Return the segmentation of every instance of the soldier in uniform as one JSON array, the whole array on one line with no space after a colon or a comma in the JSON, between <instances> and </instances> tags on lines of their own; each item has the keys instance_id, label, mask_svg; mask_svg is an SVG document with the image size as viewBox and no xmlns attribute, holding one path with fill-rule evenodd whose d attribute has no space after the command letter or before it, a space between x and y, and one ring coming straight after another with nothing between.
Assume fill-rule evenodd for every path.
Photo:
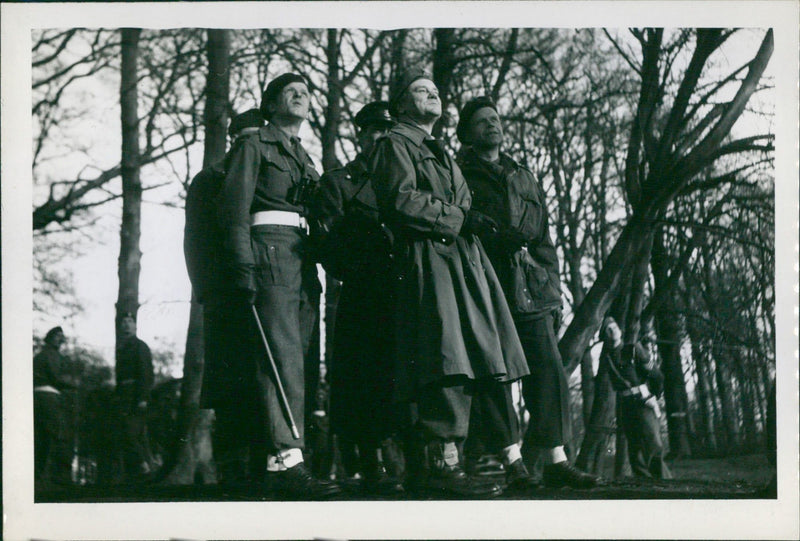
<instances>
[{"instance_id":1,"label":"soldier in uniform","mask_svg":"<svg viewBox=\"0 0 800 541\"><path fill-rule=\"evenodd\" d=\"M204 399L216 409L218 436L234 447L246 446L254 439L261 439L268 450L264 479L265 488L283 498L322 499L335 495L341 490L333 483L314 478L304 464L304 350L309 339L308 332L313 326L302 320L302 314L314 313L302 308L308 303L309 291L320 289L314 263L307 255L307 193L318 181L318 174L297 135L309 112L310 98L307 83L300 74L286 73L272 80L263 93L260 111L268 123L256 133L242 137L233 148L226 161L226 175L218 198L217 223L221 233L220 254L220 278L226 289L225 300L239 316L223 322L218 332L234 332L243 338L237 351L227 357L205 378ZM284 411L280 395L252 315L252 306L256 307L277 367L300 438L295 439Z\"/></svg>"},{"instance_id":2,"label":"soldier in uniform","mask_svg":"<svg viewBox=\"0 0 800 541\"><path fill-rule=\"evenodd\" d=\"M115 370L117 399L122 419L123 439L123 460L125 472L136 477L145 477L152 472L146 421L148 404L154 380L151 352L147 344L136 336L137 326L135 314L128 312L123 314L120 320L120 328L121 338L117 346Z\"/></svg>"},{"instance_id":3,"label":"soldier in uniform","mask_svg":"<svg viewBox=\"0 0 800 541\"><path fill-rule=\"evenodd\" d=\"M211 399L216 389L221 389L235 362L228 359L255 355L251 348L253 337L245 334L245 331L253 332L250 326L252 317L238 304L230 302L230 292L220 274L221 234L216 222L218 197L225 180L225 159L206 167L195 176L187 189L186 202L186 221L184 235L184 254L195 300L203 304L204 372L202 399L205 407L213 408L216 402ZM245 442L245 435L235 444L226 438L225 419L223 414L223 430L213 430L214 459L217 469L217 482L227 488L243 488L259 482L266 466L266 451L263 437ZM259 109L252 109L232 117L228 131L232 149L236 147L242 137L256 133L266 123ZM215 393L221 397L225 396L224 392Z\"/></svg>"},{"instance_id":4,"label":"soldier in uniform","mask_svg":"<svg viewBox=\"0 0 800 541\"><path fill-rule=\"evenodd\" d=\"M648 352L639 344L623 344L621 331L613 317L605 317L600 333L604 342L600 362L606 365L612 386L617 393L617 422L619 429L623 431L628 442L628 458L635 477L662 479L670 479L672 475L663 458L663 446L661 437L659 397L663 392L663 374L651 361Z\"/></svg>"},{"instance_id":5,"label":"soldier in uniform","mask_svg":"<svg viewBox=\"0 0 800 541\"><path fill-rule=\"evenodd\" d=\"M461 110L456 134L463 145L458 161L472 195L473 207L492 218L498 226L496 231L478 231L505 292L527 360L530 376L523 378L522 393L531 417L531 425L526 434L525 445L541 449L544 460L543 481L546 486L588 488L597 485L598 478L575 469L569 464L564 448L569 432L569 403L568 388L556 339L556 327L560 319L561 297L557 255L549 234L547 208L544 193L532 173L501 151L503 130L495 104L485 96L469 101Z\"/></svg>"},{"instance_id":6,"label":"soldier in uniform","mask_svg":"<svg viewBox=\"0 0 800 541\"><path fill-rule=\"evenodd\" d=\"M68 439L62 392L74 386L61 376L62 357L60 350L65 340L63 329L59 326L49 330L45 336L43 348L33 357L34 413L34 451L35 481L42 484L50 480L59 483L68 483L70 479L71 450ZM47 471L48 460L51 464L49 477Z\"/></svg>"},{"instance_id":7,"label":"soldier in uniform","mask_svg":"<svg viewBox=\"0 0 800 541\"><path fill-rule=\"evenodd\" d=\"M498 495L502 490L493 483L474 479L464 472L459 449L468 433L472 396L479 386L503 394L496 381L514 381L528 372L513 321L494 271L475 233L494 230L494 221L471 208L471 195L458 166L439 141L431 135L433 126L442 114L441 99L430 75L420 70L412 70L399 79L391 95L390 106L399 123L377 142L370 166L381 216L395 237L395 283L397 299L397 355L395 365L396 397L416 402L415 440L407 444L408 486L463 497L484 497ZM490 442L510 464L521 458L513 430L516 420L512 404L501 397L493 403L502 405L495 414L505 422L490 424L497 432Z\"/></svg>"},{"instance_id":8,"label":"soldier in uniform","mask_svg":"<svg viewBox=\"0 0 800 541\"><path fill-rule=\"evenodd\" d=\"M339 295L333 333L333 352L330 370L330 408L331 430L343 442L353 442L357 446L360 472L367 492L391 492L397 490L398 484L388 476L381 451L382 443L392 436L397 426L396 408L392 403L392 354L394 350L394 332L393 319L395 304L391 288L391 233L380 221L374 190L370 181L367 158L377 138L385 133L395 124L388 111L388 102L377 101L367 104L355 115L360 153L344 167L325 172L314 197L312 229L317 254L326 271L343 282Z\"/></svg>"}]
</instances>

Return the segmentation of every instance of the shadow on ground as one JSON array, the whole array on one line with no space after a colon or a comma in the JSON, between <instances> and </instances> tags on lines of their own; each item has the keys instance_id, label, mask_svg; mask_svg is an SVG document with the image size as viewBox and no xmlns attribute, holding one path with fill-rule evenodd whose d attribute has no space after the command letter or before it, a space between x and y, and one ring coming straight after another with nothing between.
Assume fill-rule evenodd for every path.
<instances>
[{"instance_id":1,"label":"shadow on ground","mask_svg":"<svg viewBox=\"0 0 800 541\"><path fill-rule=\"evenodd\" d=\"M597 499L609 500L632 499L731 499L776 498L775 488L769 484L774 474L762 455L753 455L720 459L682 459L669 463L676 478L670 480L656 481L627 478L606 481L606 485L588 490L535 488L522 492L506 492L498 499L513 500L574 500ZM215 485L178 486L151 483L149 484L105 486L60 486L36 491L35 503L155 502L174 501L178 502L235 501L280 501L278 497L255 490L223 490ZM401 501L450 499L436 494L402 494L390 497L368 495L363 492L357 482L349 482L344 485L344 492L337 500Z\"/></svg>"}]
</instances>

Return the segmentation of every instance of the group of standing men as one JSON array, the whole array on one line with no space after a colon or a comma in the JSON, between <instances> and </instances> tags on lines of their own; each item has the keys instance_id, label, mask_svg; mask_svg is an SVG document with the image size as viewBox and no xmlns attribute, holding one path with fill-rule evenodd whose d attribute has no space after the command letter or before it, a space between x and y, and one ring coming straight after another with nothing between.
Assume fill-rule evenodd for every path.
<instances>
[{"instance_id":1,"label":"group of standing men","mask_svg":"<svg viewBox=\"0 0 800 541\"><path fill-rule=\"evenodd\" d=\"M461 111L456 135L463 146L456 160L431 133L442 112L441 99L429 73L411 69L393 86L389 101L366 104L355 118L360 152L353 162L319 176L297 135L310 110L309 88L302 75L287 73L272 80L263 93L260 113L243 127L241 114L231 125L234 142L224 162L197 175L187 196L187 262L196 295L204 303L206 351L203 403L216 410L215 453L221 483L255 482L285 498L326 499L341 491L335 482L314 477L304 463L304 367L319 291L316 262L343 283L334 328L330 413L333 429L357 444L365 488L377 491L400 490L442 493L454 497L481 498L500 494L503 487L464 471L464 441L478 438L486 449L500 456L506 472L506 490L522 490L536 485L521 455L519 423L509 384L522 378L522 394L532 419L523 446L541 451L544 486L591 488L600 480L570 466L564 449L569 427L568 390L556 339L561 303L557 255L549 235L546 196L532 173L503 152L503 128L496 105L486 96L471 100ZM406 459L405 479L388 481L382 458L382 442L399 434Z\"/></svg>"}]
</instances>

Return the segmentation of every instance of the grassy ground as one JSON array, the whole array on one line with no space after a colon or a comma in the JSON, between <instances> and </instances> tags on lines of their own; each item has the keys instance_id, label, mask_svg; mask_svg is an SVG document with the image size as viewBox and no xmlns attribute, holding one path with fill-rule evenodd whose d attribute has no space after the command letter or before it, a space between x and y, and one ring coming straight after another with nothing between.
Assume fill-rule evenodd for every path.
<instances>
[{"instance_id":1,"label":"grassy ground","mask_svg":"<svg viewBox=\"0 0 800 541\"><path fill-rule=\"evenodd\" d=\"M624 478L609 481L603 486L588 490L556 489L536 488L523 493L508 493L501 495L502 499L534 500L583 499L711 499L772 498L776 496L765 488L775 473L762 454L718 459L681 459L669 463L675 478L670 480L652 481ZM141 484L137 485L97 486L64 486L36 491L36 502L123 502L194 501L269 501L277 498L254 491L241 491L225 492L215 485L195 486L172 486L160 484ZM436 495L416 496L405 495L389 498L378 498L364 495L356 483L345 484L342 500L381 500L440 499Z\"/></svg>"}]
</instances>

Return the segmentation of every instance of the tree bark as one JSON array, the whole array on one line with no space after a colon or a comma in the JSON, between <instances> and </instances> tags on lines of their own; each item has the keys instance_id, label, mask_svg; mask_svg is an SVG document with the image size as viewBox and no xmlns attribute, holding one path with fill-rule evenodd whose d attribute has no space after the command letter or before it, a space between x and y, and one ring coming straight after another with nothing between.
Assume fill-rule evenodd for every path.
<instances>
[{"instance_id":1,"label":"tree bark","mask_svg":"<svg viewBox=\"0 0 800 541\"><path fill-rule=\"evenodd\" d=\"M438 138L442 135L444 126L449 125L450 117L448 109L451 100L450 96L452 79L456 61L454 52L457 46L455 29L449 28L437 28L433 30L434 39L433 64L433 81L438 89L440 94L442 110L442 116L433 128L433 136Z\"/></svg>"},{"instance_id":2,"label":"tree bark","mask_svg":"<svg viewBox=\"0 0 800 541\"><path fill-rule=\"evenodd\" d=\"M204 368L203 324L203 308L192 295L189 324L187 333L179 418L178 422L176 462L170 469L165 482L175 484L193 484L198 477L203 483L216 483L216 473L212 458L212 450L210 430L214 411L200 408L200 398ZM226 151L230 77L230 36L227 30L208 29L207 34L207 46L208 69L204 115L205 137L203 167L207 167L223 159Z\"/></svg>"},{"instance_id":3,"label":"tree bark","mask_svg":"<svg viewBox=\"0 0 800 541\"><path fill-rule=\"evenodd\" d=\"M141 210L142 188L140 176L140 152L139 137L137 72L138 46L141 30L136 28L123 28L121 32L121 80L120 95L122 138L121 157L122 195L122 218L120 230L120 253L118 263L119 286L116 307L116 343L119 347L121 335L119 325L123 314L128 313L136 314L139 307L139 278L141 267L141 254L139 246L141 233Z\"/></svg>"},{"instance_id":4,"label":"tree bark","mask_svg":"<svg viewBox=\"0 0 800 541\"><path fill-rule=\"evenodd\" d=\"M652 297L661 296L665 299L655 314L655 319L659 353L662 361L661 366L664 376L664 389L669 439L670 455L676 457L690 456L688 421L688 400L680 353L681 331L674 304L672 292L663 292L663 288L670 287L667 271L666 251L663 240L663 234L659 233L655 236L651 261L656 291ZM672 276L680 273L679 269L674 269Z\"/></svg>"}]
</instances>

